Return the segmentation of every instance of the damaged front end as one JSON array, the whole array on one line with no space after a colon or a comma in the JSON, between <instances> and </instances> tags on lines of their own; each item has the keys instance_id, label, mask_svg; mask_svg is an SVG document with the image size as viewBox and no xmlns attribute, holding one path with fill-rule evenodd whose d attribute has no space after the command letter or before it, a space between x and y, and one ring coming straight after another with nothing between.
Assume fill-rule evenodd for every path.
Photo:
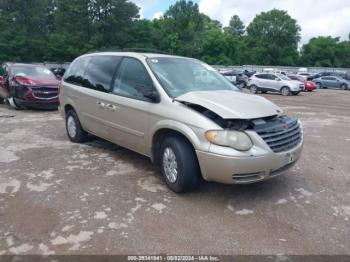
<instances>
[{"instance_id":1,"label":"damaged front end","mask_svg":"<svg viewBox=\"0 0 350 262\"><path fill-rule=\"evenodd\" d=\"M297 146L302 142L303 134L300 121L296 118L286 116L277 114L270 116L251 119L225 119L214 112L200 105L185 102L181 102L186 106L200 113L217 124L224 130L247 131L253 131L260 136L274 153L278 153L287 151Z\"/></svg>"}]
</instances>

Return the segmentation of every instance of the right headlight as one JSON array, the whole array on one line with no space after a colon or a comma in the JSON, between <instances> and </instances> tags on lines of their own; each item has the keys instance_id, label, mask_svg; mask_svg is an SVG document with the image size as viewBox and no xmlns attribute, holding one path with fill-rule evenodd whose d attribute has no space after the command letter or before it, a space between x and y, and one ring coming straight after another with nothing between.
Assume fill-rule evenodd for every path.
<instances>
[{"instance_id":1,"label":"right headlight","mask_svg":"<svg viewBox=\"0 0 350 262\"><path fill-rule=\"evenodd\" d=\"M222 146L230 147L240 151L247 151L253 147L253 143L249 136L244 132L232 130L213 130L211 131L207 131L206 133L206 137L208 141L214 144Z\"/></svg>"}]
</instances>

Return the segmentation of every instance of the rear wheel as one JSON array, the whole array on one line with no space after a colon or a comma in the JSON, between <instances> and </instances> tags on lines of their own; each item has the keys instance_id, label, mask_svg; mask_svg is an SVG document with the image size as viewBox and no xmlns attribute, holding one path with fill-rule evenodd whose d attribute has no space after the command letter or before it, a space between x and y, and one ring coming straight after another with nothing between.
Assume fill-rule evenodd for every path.
<instances>
[{"instance_id":1,"label":"rear wheel","mask_svg":"<svg viewBox=\"0 0 350 262\"><path fill-rule=\"evenodd\" d=\"M257 94L258 93L258 89L256 85L251 85L250 88L250 92L253 94Z\"/></svg>"},{"instance_id":2,"label":"rear wheel","mask_svg":"<svg viewBox=\"0 0 350 262\"><path fill-rule=\"evenodd\" d=\"M187 140L180 136L171 136L166 138L161 145L160 158L161 171L166 183L170 189L177 193L189 192L195 189L199 182L200 176L200 171L197 158L195 153L192 147Z\"/></svg>"},{"instance_id":3,"label":"rear wheel","mask_svg":"<svg viewBox=\"0 0 350 262\"><path fill-rule=\"evenodd\" d=\"M284 96L289 96L291 93L290 89L288 88L290 87L282 87L281 90L281 94Z\"/></svg>"},{"instance_id":4,"label":"rear wheel","mask_svg":"<svg viewBox=\"0 0 350 262\"><path fill-rule=\"evenodd\" d=\"M239 83L238 86L238 87L242 89L246 87L245 81L244 83L243 81Z\"/></svg>"},{"instance_id":5,"label":"rear wheel","mask_svg":"<svg viewBox=\"0 0 350 262\"><path fill-rule=\"evenodd\" d=\"M69 138L72 142L79 143L84 142L86 141L88 137L88 133L85 131L83 129L80 122L78 117L75 111L73 110L69 110L66 114L66 126L67 134Z\"/></svg>"}]
</instances>

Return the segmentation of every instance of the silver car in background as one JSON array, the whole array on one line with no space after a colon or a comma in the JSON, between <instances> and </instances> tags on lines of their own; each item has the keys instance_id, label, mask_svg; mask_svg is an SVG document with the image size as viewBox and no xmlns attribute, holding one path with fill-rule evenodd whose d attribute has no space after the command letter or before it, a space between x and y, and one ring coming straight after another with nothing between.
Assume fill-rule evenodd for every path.
<instances>
[{"instance_id":1,"label":"silver car in background","mask_svg":"<svg viewBox=\"0 0 350 262\"><path fill-rule=\"evenodd\" d=\"M321 77L314 79L313 80L319 89L324 88L339 88L343 90L349 90L350 88L350 81L338 76L325 76Z\"/></svg>"},{"instance_id":2,"label":"silver car in background","mask_svg":"<svg viewBox=\"0 0 350 262\"><path fill-rule=\"evenodd\" d=\"M250 77L248 81L248 87L251 93L255 94L261 91L262 93L273 92L278 92L285 96L293 95L297 95L304 90L304 85L302 82L293 80L282 74L266 73L258 73Z\"/></svg>"}]
</instances>

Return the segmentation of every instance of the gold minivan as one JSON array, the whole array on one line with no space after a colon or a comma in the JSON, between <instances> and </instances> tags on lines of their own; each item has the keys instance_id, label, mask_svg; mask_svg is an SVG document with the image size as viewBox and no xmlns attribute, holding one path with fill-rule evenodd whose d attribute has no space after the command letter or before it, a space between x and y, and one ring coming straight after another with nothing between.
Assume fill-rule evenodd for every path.
<instances>
[{"instance_id":1,"label":"gold minivan","mask_svg":"<svg viewBox=\"0 0 350 262\"><path fill-rule=\"evenodd\" d=\"M128 52L106 52L82 55L73 62L63 77L59 96L61 113L65 119L68 137L74 142L83 142L90 133L151 158L154 163L159 165L163 176L168 186L175 192L184 192L193 190L201 179L230 184L246 184L265 180L282 174L299 159L303 144L303 133L301 124L298 119L284 115L279 107L262 97L243 93L209 65L195 59L161 54Z\"/></svg>"}]
</instances>

